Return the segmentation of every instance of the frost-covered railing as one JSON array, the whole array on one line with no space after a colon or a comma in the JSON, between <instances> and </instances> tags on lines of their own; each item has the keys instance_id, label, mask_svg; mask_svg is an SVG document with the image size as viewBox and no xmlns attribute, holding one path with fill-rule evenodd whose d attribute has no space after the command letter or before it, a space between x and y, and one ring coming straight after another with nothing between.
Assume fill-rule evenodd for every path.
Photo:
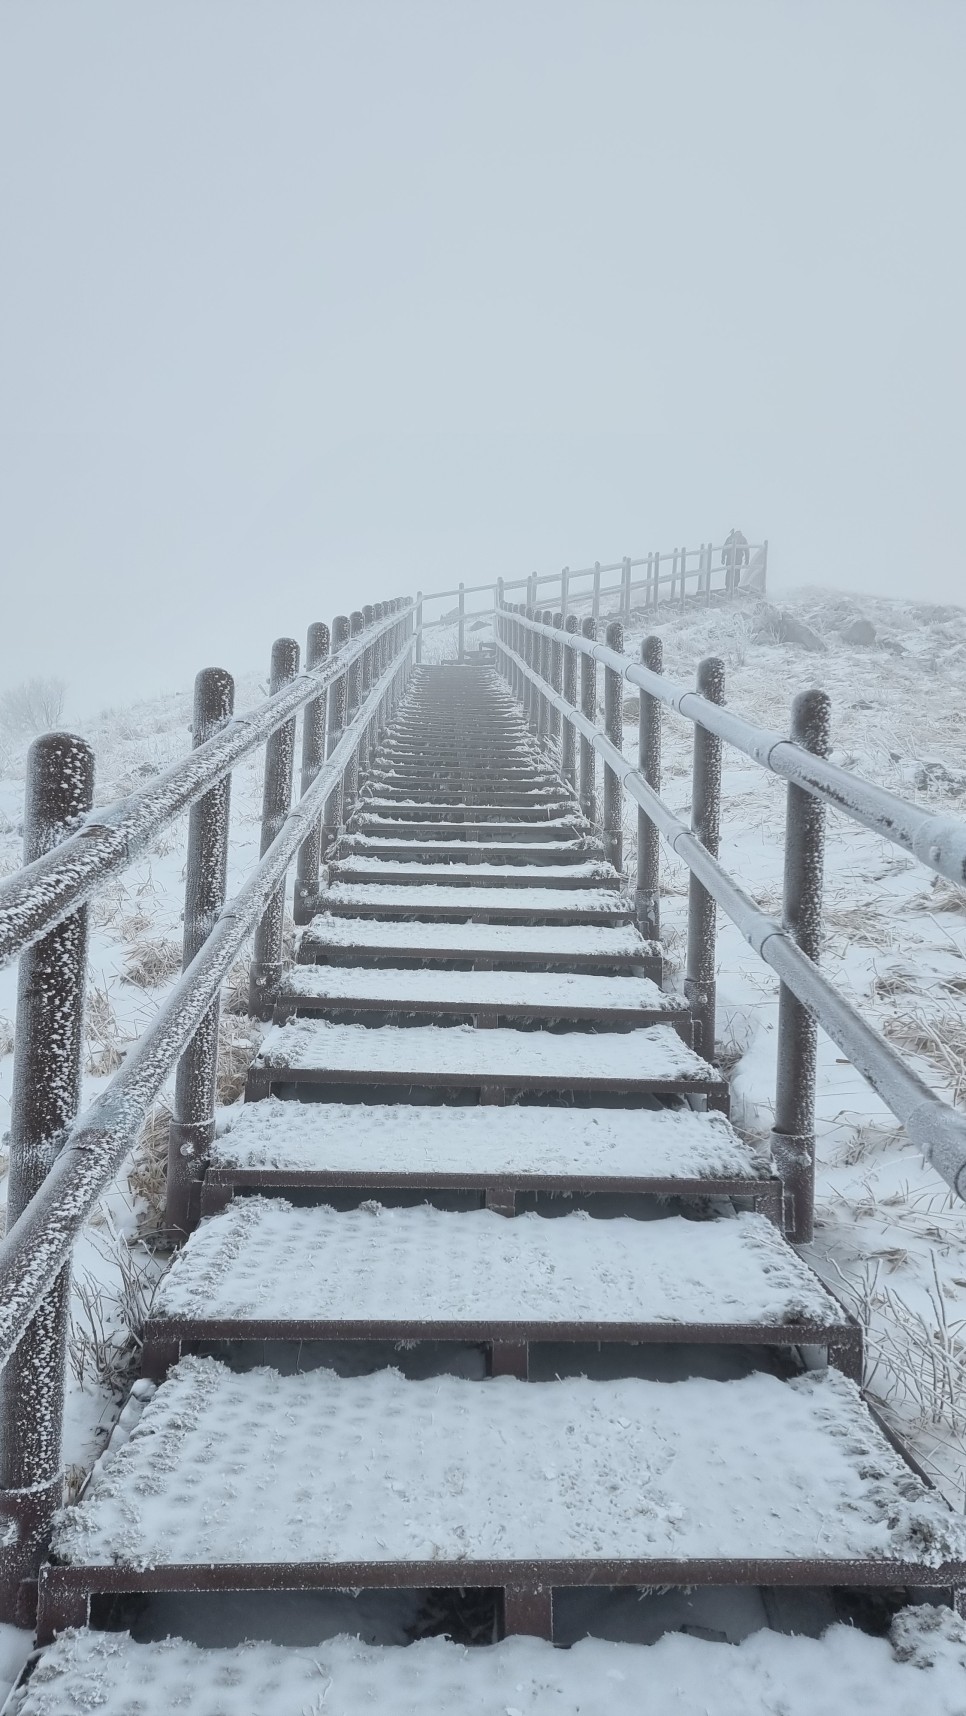
<instances>
[{"instance_id":1,"label":"frost-covered railing","mask_svg":"<svg viewBox=\"0 0 966 1716\"><path fill-rule=\"evenodd\" d=\"M305 672L299 673L299 645L283 638L273 646L270 697L246 717L233 718L233 679L220 669L205 669L195 682L194 751L140 792L92 814L93 758L87 743L70 734L46 734L32 749L25 811L25 868L0 886L0 947L6 961L20 954L6 1238L0 1247L0 1543L0 1619L24 1619L62 1487L60 1454L70 1260L74 1241L136 1142L150 1107L177 1066L168 1160L167 1223L177 1237L197 1222L200 1185L214 1131L220 989L241 951L254 940L250 1004L255 1014L269 1015L282 965L283 905L287 870L296 859L295 920L307 921L317 894L322 853L354 800L374 743L391 716L411 671L418 639L414 604L408 597L336 618L331 635L323 623L310 627ZM87 941L87 901L187 809L189 816L182 976L106 1088L78 1120ZM231 771L261 744L266 746L260 862L233 899L225 901ZM301 796L292 809L296 716L302 712Z\"/></svg>"},{"instance_id":2,"label":"frost-covered railing","mask_svg":"<svg viewBox=\"0 0 966 1716\"><path fill-rule=\"evenodd\" d=\"M626 623L636 596L638 605L648 609L669 602L684 606L732 598L749 587L762 596L766 590L768 542L759 543L701 543L697 549L683 547L581 568L564 567L560 572L468 585L462 583L448 590L417 593L418 619L422 625L423 604L458 599L454 623L458 623L459 657L464 658L466 623L495 614L506 591L525 589L527 609L549 604L567 620L573 602L590 603L590 616L596 621L600 617L602 601L612 604ZM482 595L488 599L488 605L467 611L466 598ZM617 582L601 582L615 573L620 574Z\"/></svg>"},{"instance_id":3,"label":"frost-covered railing","mask_svg":"<svg viewBox=\"0 0 966 1716\"><path fill-rule=\"evenodd\" d=\"M662 836L690 869L685 989L695 1022L698 1046L711 1055L715 1040L716 907L721 906L757 953L779 976L778 1062L773 1147L785 1187L787 1232L797 1242L811 1238L814 1199L816 1027L820 1025L880 1096L940 1175L960 1197L966 1198L966 1116L940 1100L894 1048L850 1004L819 970L826 805L831 805L960 885L966 884L966 823L934 815L830 762L830 708L826 692L801 693L793 705L790 737L763 729L724 708L724 665L717 657L699 663L696 692L676 685L662 675L662 641L653 635L642 642L640 663L624 654L622 622L609 623L605 646L597 642L594 618L584 620L503 604L496 619L497 663L523 706L532 730L579 796L584 815L602 823L606 856L622 867L622 791L638 804L636 907L643 934L659 937L659 849ZM762 912L718 861L722 744L724 740L788 783L782 923ZM664 706L693 721L695 732L690 829L661 800L661 719ZM623 756L623 684L640 689L638 766ZM598 726L597 666L604 668L604 722ZM602 814L596 795L596 757L604 763Z\"/></svg>"}]
</instances>

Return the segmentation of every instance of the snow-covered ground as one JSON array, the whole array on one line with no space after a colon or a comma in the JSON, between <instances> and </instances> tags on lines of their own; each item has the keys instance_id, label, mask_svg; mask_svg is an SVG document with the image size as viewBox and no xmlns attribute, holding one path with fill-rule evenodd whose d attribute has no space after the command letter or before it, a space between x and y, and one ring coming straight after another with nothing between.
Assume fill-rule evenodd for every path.
<instances>
[{"instance_id":1,"label":"snow-covered ground","mask_svg":"<svg viewBox=\"0 0 966 1716\"><path fill-rule=\"evenodd\" d=\"M966 1499L966 1215L854 1070L824 1038L820 1044L818 1219L809 1261L866 1323L870 1357L866 1385L958 1509ZM786 728L791 700L800 689L822 685L833 699L835 760L919 802L958 816L966 799L966 610L862 599L805 589L781 602L789 614L815 628L824 651L774 641L756 603L660 615L656 627L633 615L624 647L635 652L646 629L661 633L668 675L690 683L700 657L718 653L726 661L728 703L769 728ZM966 1099L966 893L932 877L903 853L833 813L828 822L825 968L855 1004L907 1052L936 1091L957 1102ZM143 1313L160 1266L135 1236L157 1222L158 1150L166 1131L161 1113L133 1180L110 1193L77 1252L66 1454L73 1488L102 1446L124 1396L124 1315ZM171 829L92 908L85 1099L95 1095L161 1000L179 965L185 830ZM736 1123L750 1136L767 1136L773 1091L777 980L724 919L718 942L718 1045L733 1073ZM765 908L779 909L785 809L783 784L745 759L725 750L722 859ZM97 755L97 801L104 804L135 787L190 747L190 691L98 715L82 727ZM258 858L261 758L240 767L234 781L229 886L233 889ZM688 813L692 727L670 714L665 721L664 794L677 814ZM687 874L675 859L665 858L662 913L672 984L679 980L685 933ZM243 1013L243 972L222 1023L228 1073L221 1096L232 1099L259 1037ZM8 759L8 778L0 783L0 874L20 862L23 784L17 758ZM10 1092L16 973L0 972L0 1131L5 1130ZM455 627L432 627L425 636L424 660L455 657ZM843 641L840 628L859 613L874 623L878 641L867 647ZM255 702L266 689L254 676L239 686L239 708ZM624 851L632 870L636 813L631 807ZM627 719L626 751L636 756L636 724ZM471 648L490 634L483 629L466 637Z\"/></svg>"}]
</instances>

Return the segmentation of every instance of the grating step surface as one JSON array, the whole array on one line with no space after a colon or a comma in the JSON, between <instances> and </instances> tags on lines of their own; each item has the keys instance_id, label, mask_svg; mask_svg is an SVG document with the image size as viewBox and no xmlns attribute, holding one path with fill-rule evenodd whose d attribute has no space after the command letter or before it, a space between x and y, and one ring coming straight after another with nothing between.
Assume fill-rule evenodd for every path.
<instances>
[{"instance_id":1,"label":"grating step surface","mask_svg":"<svg viewBox=\"0 0 966 1716\"><path fill-rule=\"evenodd\" d=\"M181 1708L205 1716L374 1716L596 1716L776 1716L833 1716L873 1709L876 1716L962 1716L966 1649L966 1625L948 1610L920 1605L895 1617L890 1638L869 1636L850 1626L836 1625L819 1639L759 1630L738 1644L721 1645L677 1631L648 1646L582 1638L566 1651L530 1637L472 1650L443 1638L425 1638L405 1647L368 1644L344 1635L304 1649L253 1641L234 1648L202 1648L174 1637L155 1643L134 1643L128 1634L76 1630L61 1637L44 1653L25 1692L14 1701L10 1716L167 1716Z\"/></svg>"},{"instance_id":2,"label":"grating step surface","mask_svg":"<svg viewBox=\"0 0 966 1716\"><path fill-rule=\"evenodd\" d=\"M495 1085L543 1090L613 1089L644 1093L669 1090L723 1091L728 1087L717 1070L686 1046L672 1025L659 1025L646 1029L595 1034L526 1032L503 1028L476 1029L462 1026L377 1029L302 1019L272 1028L265 1036L249 1077L251 1082L305 1080L465 1086Z\"/></svg>"},{"instance_id":3,"label":"grating step surface","mask_svg":"<svg viewBox=\"0 0 966 1716\"><path fill-rule=\"evenodd\" d=\"M610 864L602 860L587 860L567 865L476 863L454 862L431 867L421 862L396 862L386 859L360 856L334 862L328 866L330 881L350 883L371 882L378 885L440 885L446 887L467 886L509 888L529 888L536 883L543 889L598 889L603 881L617 887L622 879Z\"/></svg>"},{"instance_id":4,"label":"grating step surface","mask_svg":"<svg viewBox=\"0 0 966 1716\"><path fill-rule=\"evenodd\" d=\"M585 1338L598 1339L623 1326L663 1325L663 1339L674 1338L675 1325L699 1325L710 1340L718 1326L807 1324L843 1330L849 1325L842 1309L764 1217L751 1214L695 1223L676 1216L648 1224L626 1218L596 1220L577 1214L550 1220L530 1213L510 1220L486 1210L456 1214L425 1206L400 1210L375 1204L341 1214L327 1208L298 1209L280 1200L244 1199L200 1226L158 1285L150 1322L337 1323L347 1335L351 1326L377 1323L386 1333L439 1324L484 1331L496 1325L573 1326Z\"/></svg>"},{"instance_id":5,"label":"grating step surface","mask_svg":"<svg viewBox=\"0 0 966 1716\"><path fill-rule=\"evenodd\" d=\"M369 957L376 955L429 959L494 960L503 965L543 961L559 970L599 966L616 967L661 961L661 944L644 940L633 924L620 924L613 927L592 924L567 927L532 925L421 923L390 924L323 914L315 918L302 933L298 957L302 963L355 953Z\"/></svg>"},{"instance_id":6,"label":"grating step surface","mask_svg":"<svg viewBox=\"0 0 966 1716\"><path fill-rule=\"evenodd\" d=\"M651 1179L683 1182L728 1179L754 1186L768 1180L772 1164L739 1138L724 1114L680 1109L633 1110L614 1108L551 1109L538 1106L501 1108L295 1103L270 1098L231 1109L231 1126L212 1143L212 1169L219 1173L266 1170L342 1175L363 1172L389 1177L431 1175L462 1183L509 1179L518 1184L595 1180L624 1184Z\"/></svg>"},{"instance_id":7,"label":"grating step surface","mask_svg":"<svg viewBox=\"0 0 966 1716\"><path fill-rule=\"evenodd\" d=\"M536 886L507 891L481 887L454 887L441 880L420 887L373 881L367 883L332 882L319 893L318 909L355 916L369 911L376 916L391 913L441 922L466 920L473 917L509 922L531 919L562 923L582 920L601 923L632 920L629 905L616 889L597 887L582 889L552 889Z\"/></svg>"},{"instance_id":8,"label":"grating step surface","mask_svg":"<svg viewBox=\"0 0 966 1716\"><path fill-rule=\"evenodd\" d=\"M760 1582L755 1563L809 1560L819 1584L830 1565L870 1562L893 1579L903 1563L933 1570L938 1584L966 1560L966 1521L950 1512L910 1471L870 1420L855 1386L832 1369L783 1382L761 1373L730 1382L562 1381L532 1385L505 1377L483 1383L443 1376L412 1383L393 1370L344 1379L324 1370L285 1376L267 1368L237 1375L213 1359L185 1358L158 1389L122 1445L99 1460L83 1498L55 1526L53 1553L67 1564L137 1570L226 1565L258 1572L272 1565L312 1564L354 1568L353 1584L379 1582L379 1566L406 1564L410 1584L424 1584L431 1568L461 1567L468 1583L489 1564L574 1564L569 1583L587 1583L583 1567L618 1564L639 1584L639 1569L695 1561L743 1582Z\"/></svg>"},{"instance_id":9,"label":"grating step surface","mask_svg":"<svg viewBox=\"0 0 966 1716\"><path fill-rule=\"evenodd\" d=\"M390 1012L581 1020L600 1024L657 1022L670 1019L691 1020L686 1001L663 992L653 981L637 976L602 976L583 974L487 971L479 972L380 969L375 970L299 964L286 972L279 991L277 1009L280 1018L293 1010L312 1012L328 1010Z\"/></svg>"}]
</instances>

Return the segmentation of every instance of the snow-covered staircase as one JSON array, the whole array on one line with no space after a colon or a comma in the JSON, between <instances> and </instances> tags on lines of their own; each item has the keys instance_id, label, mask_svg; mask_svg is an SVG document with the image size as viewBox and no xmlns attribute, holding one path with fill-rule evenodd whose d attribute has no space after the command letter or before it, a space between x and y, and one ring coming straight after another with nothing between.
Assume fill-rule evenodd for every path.
<instances>
[{"instance_id":1,"label":"snow-covered staircase","mask_svg":"<svg viewBox=\"0 0 966 1716\"><path fill-rule=\"evenodd\" d=\"M725 1079L692 1049L688 1010L661 986L660 948L640 938L620 885L569 793L537 751L495 672L457 665L420 669L348 824L248 1080L247 1102L215 1144L204 1190L205 1219L162 1279L144 1340L144 1377L79 1502L62 1515L40 1587L40 1638L88 1622L91 1598L134 1593L437 1591L496 1592L497 1630L551 1639L568 1604L567 1638L622 1625L594 1604L575 1611L575 1593L645 1589L689 1589L695 1630L728 1639L729 1622L702 1621L701 1591L756 1595L762 1621L797 1623L783 1589L801 1588L821 1626L856 1611L832 1595L843 1588L939 1591L966 1584L966 1530L889 1441L860 1398L861 1331L780 1234L781 1188L771 1168L730 1127ZM132 1710L405 1712L770 1712L804 1716L833 1705L798 1701L828 1676L840 1708L851 1708L849 1687L872 1688L882 1716L916 1707L914 1690L884 1641L836 1631L820 1642L758 1635L731 1652L692 1636L645 1647L587 1642L568 1654L516 1638L467 1654L438 1640L380 1651L340 1640L307 1653L266 1643L231 1652L73 1632L52 1648L16 1708L20 1716ZM932 1650L937 1698L964 1660L940 1608L904 1619L912 1650Z\"/></svg>"}]
</instances>

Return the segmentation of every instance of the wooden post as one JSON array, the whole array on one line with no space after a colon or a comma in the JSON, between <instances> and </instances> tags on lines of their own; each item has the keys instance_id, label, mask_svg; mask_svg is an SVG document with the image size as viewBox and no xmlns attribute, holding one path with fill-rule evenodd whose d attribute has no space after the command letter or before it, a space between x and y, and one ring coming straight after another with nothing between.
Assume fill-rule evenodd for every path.
<instances>
[{"instance_id":1,"label":"wooden post","mask_svg":"<svg viewBox=\"0 0 966 1716\"><path fill-rule=\"evenodd\" d=\"M580 747L579 799L582 813L589 823L597 824L596 769L596 754L590 741L581 733ZM580 681L580 701L581 713L596 726L597 718L597 663L592 656L581 652ZM596 642L597 626L593 618L585 618L582 624L582 636Z\"/></svg>"},{"instance_id":2,"label":"wooden post","mask_svg":"<svg viewBox=\"0 0 966 1716\"><path fill-rule=\"evenodd\" d=\"M680 553L681 604L682 610L686 607L687 599L687 552L686 548L682 546Z\"/></svg>"},{"instance_id":3,"label":"wooden post","mask_svg":"<svg viewBox=\"0 0 966 1716\"><path fill-rule=\"evenodd\" d=\"M422 659L422 636L423 614L423 599L421 589L416 596L415 629L416 636L414 654L415 664L420 666Z\"/></svg>"},{"instance_id":4,"label":"wooden post","mask_svg":"<svg viewBox=\"0 0 966 1716\"><path fill-rule=\"evenodd\" d=\"M603 820L604 856L618 872L622 869L623 834L622 827L622 786L619 776L605 762L604 769L604 813ZM614 669L605 666L604 677L605 715L605 733L618 750L622 749L623 733L622 696L624 681L622 675ZM623 626L618 619L608 623L606 638L607 647L617 653L623 652Z\"/></svg>"},{"instance_id":5,"label":"wooden post","mask_svg":"<svg viewBox=\"0 0 966 1716\"><path fill-rule=\"evenodd\" d=\"M637 836L637 882L635 902L638 925L643 938L660 941L660 837L657 829L643 809L639 808ZM640 688L638 767L647 785L659 794L661 789L662 706L658 698ZM663 647L660 637L651 634L641 643L641 661L643 666L658 674L663 672Z\"/></svg>"},{"instance_id":6,"label":"wooden post","mask_svg":"<svg viewBox=\"0 0 966 1716\"><path fill-rule=\"evenodd\" d=\"M253 961L250 969L249 1010L256 1018L269 1019L273 1012L275 995L281 978L285 883L283 879L265 910L255 932ZM291 806L296 721L294 716L269 737L266 746L260 855L264 855L280 830ZM298 675L300 648L295 640L283 638L276 641L272 651L270 693L274 694Z\"/></svg>"},{"instance_id":7,"label":"wooden post","mask_svg":"<svg viewBox=\"0 0 966 1716\"><path fill-rule=\"evenodd\" d=\"M177 1065L172 1119L168 1137L165 1225L175 1238L184 1239L199 1221L201 1187L214 1134L220 1000L215 999ZM230 810L231 778L229 774L192 806L189 815L182 959L182 970L186 969L204 944L225 901ZM194 689L193 744L195 749L214 736L233 716L234 683L231 676L218 668L199 672Z\"/></svg>"},{"instance_id":8,"label":"wooden post","mask_svg":"<svg viewBox=\"0 0 966 1716\"><path fill-rule=\"evenodd\" d=\"M715 1053L716 965L716 902L692 872L689 882L687 957L684 990L695 1026L695 1049L710 1062ZM719 843L721 761L721 739L695 723L691 830L712 855L717 858ZM697 692L715 704L724 703L725 675L724 662L711 656L700 662L697 674Z\"/></svg>"},{"instance_id":9,"label":"wooden post","mask_svg":"<svg viewBox=\"0 0 966 1716\"><path fill-rule=\"evenodd\" d=\"M561 770L564 778L571 790L576 792L577 786L576 754L576 732L570 721L565 719L562 725L561 750ZM563 695L569 706L575 708L577 704L577 651L564 645L563 676ZM579 628L576 614L568 614L565 630L570 635L576 634Z\"/></svg>"},{"instance_id":10,"label":"wooden post","mask_svg":"<svg viewBox=\"0 0 966 1716\"><path fill-rule=\"evenodd\" d=\"M33 1625L38 1570L47 1548L53 1515L62 1502L61 1452L70 1271L68 1264L50 1279L49 1290L0 1376L0 1620L23 1627ZM79 1106L88 936L88 908L82 906L20 955L7 1188L7 1229L8 1233L44 1182ZM35 740L29 751L24 820L24 863L31 863L73 832L93 802L94 757L85 741L68 733L48 733Z\"/></svg>"},{"instance_id":11,"label":"wooden post","mask_svg":"<svg viewBox=\"0 0 966 1716\"><path fill-rule=\"evenodd\" d=\"M314 912L318 890L321 853L322 825L321 818L299 848L293 909L294 922L301 925L309 922ZM305 707L303 716L300 792L303 797L315 779L325 758L325 742L327 693L323 690L318 697ZM329 627L323 622L315 622L308 630L305 661L306 669L310 671L322 666L328 657L330 644Z\"/></svg>"},{"instance_id":12,"label":"wooden post","mask_svg":"<svg viewBox=\"0 0 966 1716\"><path fill-rule=\"evenodd\" d=\"M631 590L632 574L631 557L624 557L622 561L622 613L625 625L629 622L631 609Z\"/></svg>"},{"instance_id":13,"label":"wooden post","mask_svg":"<svg viewBox=\"0 0 966 1716\"><path fill-rule=\"evenodd\" d=\"M785 1232L796 1245L810 1242L813 1236L815 1163L815 1108L817 1029L814 1018L783 983L779 995L776 1102L772 1144L784 1188ZM806 955L817 963L821 955L825 830L826 814L823 802L790 782L787 788L783 908L783 925ZM814 755L827 758L831 749L830 700L826 692L815 689L794 698L790 738Z\"/></svg>"}]
</instances>

